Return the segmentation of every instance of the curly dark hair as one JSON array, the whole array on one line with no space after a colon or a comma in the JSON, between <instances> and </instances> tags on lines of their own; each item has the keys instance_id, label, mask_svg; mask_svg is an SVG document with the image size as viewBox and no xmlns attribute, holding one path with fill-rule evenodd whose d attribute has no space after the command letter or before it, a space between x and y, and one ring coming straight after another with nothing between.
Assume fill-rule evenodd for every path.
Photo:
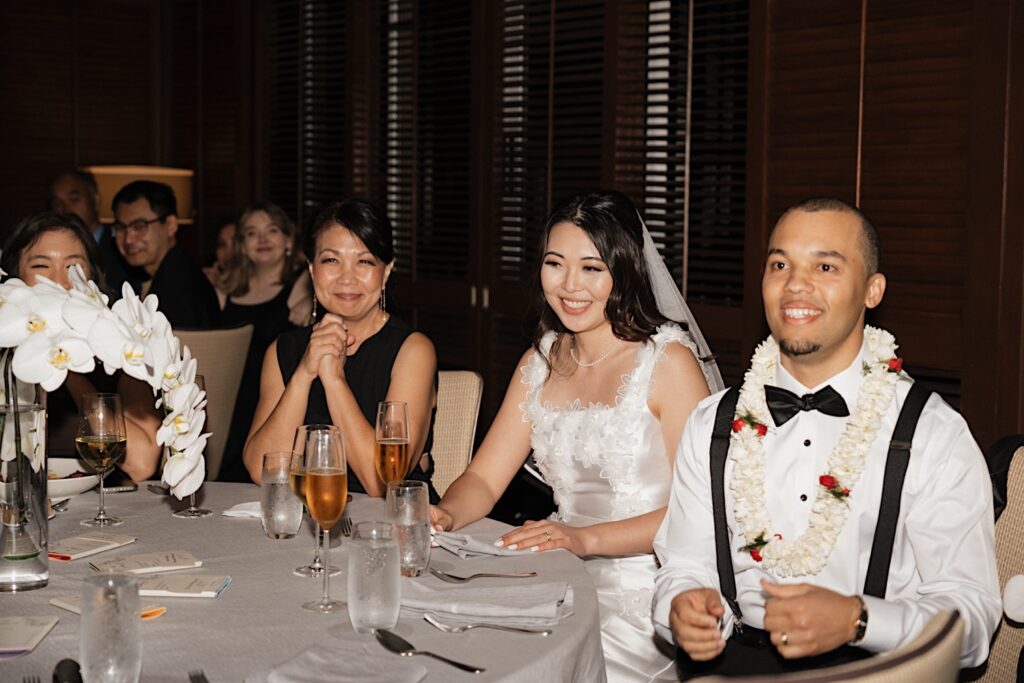
<instances>
[{"instance_id":1,"label":"curly dark hair","mask_svg":"<svg viewBox=\"0 0 1024 683\"><path fill-rule=\"evenodd\" d=\"M553 330L559 333L551 354L570 335L562 334L568 331L549 304L540 283L540 276L550 232L557 224L570 223L582 229L592 241L612 277L613 286L606 305L605 313L617 338L632 342L648 340L667 319L658 309L643 251L643 225L634 204L627 196L618 191L594 189L579 193L556 207L548 218L542 233L535 275L531 284L533 305L538 322L534 334L534 347L540 352L539 342L546 332Z\"/></svg>"}]
</instances>

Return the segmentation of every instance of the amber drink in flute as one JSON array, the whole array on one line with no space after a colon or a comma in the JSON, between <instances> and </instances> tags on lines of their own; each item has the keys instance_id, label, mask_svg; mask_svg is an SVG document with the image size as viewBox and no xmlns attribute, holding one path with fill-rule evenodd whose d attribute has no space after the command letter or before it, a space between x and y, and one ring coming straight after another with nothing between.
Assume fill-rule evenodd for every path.
<instances>
[{"instance_id":1,"label":"amber drink in flute","mask_svg":"<svg viewBox=\"0 0 1024 683\"><path fill-rule=\"evenodd\" d=\"M344 443L341 432L334 425L325 425L318 429L307 429L301 455L302 461L298 463L293 462L292 473L305 472L305 478L293 476L292 480L297 488L304 491L306 504L311 516L318 524L321 530L324 567L329 567L330 544L328 536L331 528L341 519L347 500L347 466ZM303 604L303 609L326 614L334 613L343 607L343 603L331 600L329 593L329 579L331 572L323 570L323 592L320 600Z\"/></svg>"},{"instance_id":2,"label":"amber drink in flute","mask_svg":"<svg viewBox=\"0 0 1024 683\"><path fill-rule=\"evenodd\" d=\"M309 440L324 430L338 429L334 425L326 424L309 424L298 427L294 438L292 452L294 453L290 467L289 480L293 492L309 510L306 493L306 484L308 472L306 465L305 454L306 445ZM309 563L295 568L293 573L299 576L310 578L320 578L325 566L322 560L320 543L321 537L320 527L317 522L316 528L313 560ZM339 574L341 570L338 566L331 566L327 569L333 575Z\"/></svg>"},{"instance_id":3,"label":"amber drink in flute","mask_svg":"<svg viewBox=\"0 0 1024 683\"><path fill-rule=\"evenodd\" d=\"M377 474L385 484L404 479L408 473L411 455L407 404L403 401L384 401L379 403L375 429L374 450L374 462Z\"/></svg>"}]
</instances>

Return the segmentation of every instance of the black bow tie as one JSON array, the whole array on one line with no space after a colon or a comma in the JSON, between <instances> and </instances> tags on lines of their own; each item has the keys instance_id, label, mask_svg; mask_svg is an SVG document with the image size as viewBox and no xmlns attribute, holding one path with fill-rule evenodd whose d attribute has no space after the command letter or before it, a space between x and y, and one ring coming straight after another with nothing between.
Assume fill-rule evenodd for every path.
<instances>
[{"instance_id":1,"label":"black bow tie","mask_svg":"<svg viewBox=\"0 0 1024 683\"><path fill-rule=\"evenodd\" d=\"M845 417L850 414L844 398L832 387L828 386L812 394L806 394L801 397L783 388L765 385L765 395L769 411L777 427L788 421L800 411L812 411L816 410L824 414L837 417Z\"/></svg>"}]
</instances>

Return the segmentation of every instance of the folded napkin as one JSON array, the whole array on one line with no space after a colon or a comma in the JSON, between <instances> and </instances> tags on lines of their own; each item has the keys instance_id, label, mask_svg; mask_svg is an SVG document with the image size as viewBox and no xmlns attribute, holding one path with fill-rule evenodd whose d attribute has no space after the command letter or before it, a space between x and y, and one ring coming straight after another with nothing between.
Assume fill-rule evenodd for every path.
<instances>
[{"instance_id":1,"label":"folded napkin","mask_svg":"<svg viewBox=\"0 0 1024 683\"><path fill-rule=\"evenodd\" d=\"M573 591L567 582L531 583L522 583L515 585L480 587L447 587L440 589L429 586L417 580L403 580L401 604L403 612L414 615L429 613L440 617L442 621L453 624L483 621L505 625L526 626L555 626L573 613Z\"/></svg>"},{"instance_id":2,"label":"folded napkin","mask_svg":"<svg viewBox=\"0 0 1024 683\"><path fill-rule=\"evenodd\" d=\"M315 645L268 671L256 672L245 679L247 683L319 683L326 681L341 683L417 683L427 676L427 668L402 657L384 652L378 645L372 650L368 647L359 647L353 644L336 644L328 645Z\"/></svg>"},{"instance_id":3,"label":"folded napkin","mask_svg":"<svg viewBox=\"0 0 1024 683\"><path fill-rule=\"evenodd\" d=\"M494 545L494 541L500 538L501 534L488 534L474 535L446 532L436 532L433 536L433 540L439 546L457 555L462 559L485 556L505 556L520 555L529 551L528 549L514 550Z\"/></svg>"},{"instance_id":4,"label":"folded napkin","mask_svg":"<svg viewBox=\"0 0 1024 683\"><path fill-rule=\"evenodd\" d=\"M261 504L258 500L239 504L223 511L221 515L232 517L255 518L259 519L262 517L261 508Z\"/></svg>"}]
</instances>

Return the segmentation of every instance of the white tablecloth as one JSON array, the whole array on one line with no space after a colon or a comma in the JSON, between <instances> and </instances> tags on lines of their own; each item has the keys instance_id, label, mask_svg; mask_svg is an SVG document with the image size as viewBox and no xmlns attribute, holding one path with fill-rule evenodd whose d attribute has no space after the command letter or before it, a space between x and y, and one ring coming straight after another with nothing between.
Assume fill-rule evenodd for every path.
<instances>
[{"instance_id":1,"label":"white tablecloth","mask_svg":"<svg viewBox=\"0 0 1024 683\"><path fill-rule=\"evenodd\" d=\"M135 493L106 495L108 512L126 521L113 532L137 535L139 542L94 557L185 549L205 562L196 572L231 575L233 583L218 599L141 598L168 606L166 615L143 623L143 682L186 681L188 670L203 669L210 681L240 681L252 672L268 669L315 644L376 644L372 636L355 634L345 613L326 616L304 611L300 603L320 597L321 581L293 576L292 569L312 558L313 534L305 525L297 538L276 541L266 538L257 519L224 518L219 512L240 502L259 500L256 486L212 482L200 489L200 503L218 514L199 520L174 519L170 512L184 505L171 497L153 494L143 486ZM444 634L423 621L403 618L394 630L416 646L488 669L477 677L426 657L415 659L430 671L426 681L593 681L605 680L595 591L581 561L564 550L527 556L464 560L436 547L431 558L432 566L459 572L536 570L540 576L529 581L568 581L574 589L575 613L546 637L478 629L459 634ZM79 593L81 578L89 573L88 558L69 562L50 561L50 584L44 589L16 594L0 594L0 616L41 615L60 616L60 622L32 653L0 663L0 681L18 681L28 675L37 675L47 682L56 663L66 657L78 659L79 616L47 604L52 597ZM50 541L63 539L85 531L78 521L94 514L99 497L93 492L73 498L67 510L50 522ZM383 501L357 496L349 508L354 522L382 517ZM331 548L331 564L347 566L345 543ZM502 529L504 525L489 519L468 527L471 532ZM332 578L332 596L345 596L345 573ZM396 657L380 647L381 667ZM503 580L485 579L470 585L500 585Z\"/></svg>"}]
</instances>

